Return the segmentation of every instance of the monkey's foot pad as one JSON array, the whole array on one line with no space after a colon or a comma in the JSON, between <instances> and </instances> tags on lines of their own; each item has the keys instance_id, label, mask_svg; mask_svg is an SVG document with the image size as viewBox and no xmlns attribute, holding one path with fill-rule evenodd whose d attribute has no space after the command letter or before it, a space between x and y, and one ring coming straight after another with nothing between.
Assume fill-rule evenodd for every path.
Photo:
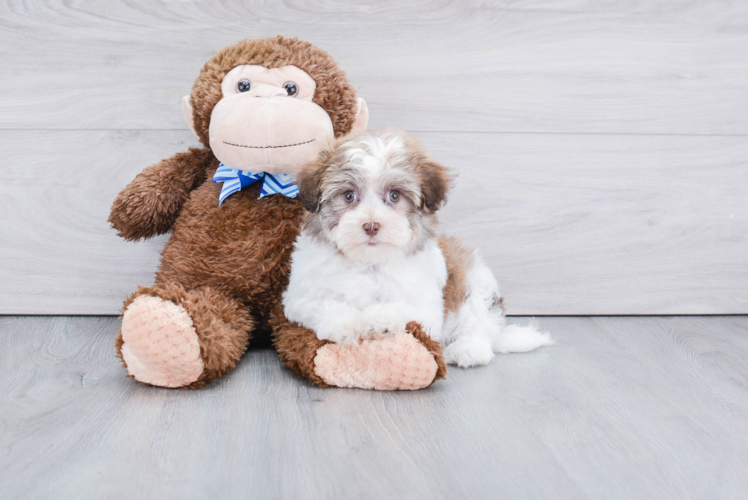
<instances>
[{"instance_id":1,"label":"monkey's foot pad","mask_svg":"<svg viewBox=\"0 0 748 500\"><path fill-rule=\"evenodd\" d=\"M140 382L163 387L183 387L197 380L203 371L204 367L197 335L192 320L186 310L181 306L157 297L144 295L136 298L127 308L123 315L121 332L124 343L120 349L130 375Z\"/></svg>"},{"instance_id":2,"label":"monkey's foot pad","mask_svg":"<svg viewBox=\"0 0 748 500\"><path fill-rule=\"evenodd\" d=\"M374 340L365 340L357 345L341 345L332 343L326 344L318 350L315 359L315 372L323 381L331 386L381 390L415 390L427 387L435 380L438 366L433 354L418 340L409 333L401 333Z\"/></svg>"}]
</instances>

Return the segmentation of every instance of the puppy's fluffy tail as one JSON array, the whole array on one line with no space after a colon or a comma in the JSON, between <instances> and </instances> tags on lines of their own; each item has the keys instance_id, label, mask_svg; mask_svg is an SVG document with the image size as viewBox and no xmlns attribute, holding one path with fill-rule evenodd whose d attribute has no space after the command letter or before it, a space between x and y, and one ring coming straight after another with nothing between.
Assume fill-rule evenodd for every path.
<instances>
[{"instance_id":1,"label":"puppy's fluffy tail","mask_svg":"<svg viewBox=\"0 0 748 500\"><path fill-rule=\"evenodd\" d=\"M531 351L539 347L553 345L553 342L548 332L540 332L533 326L505 325L497 336L494 337L492 344L493 351L497 353L507 353L526 352Z\"/></svg>"}]
</instances>

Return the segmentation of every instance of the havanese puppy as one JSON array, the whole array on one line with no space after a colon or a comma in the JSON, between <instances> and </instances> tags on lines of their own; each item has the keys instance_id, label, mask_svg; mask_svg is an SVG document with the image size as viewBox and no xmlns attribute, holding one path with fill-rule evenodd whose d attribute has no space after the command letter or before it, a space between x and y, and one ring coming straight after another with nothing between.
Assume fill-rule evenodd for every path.
<instances>
[{"instance_id":1,"label":"havanese puppy","mask_svg":"<svg viewBox=\"0 0 748 500\"><path fill-rule=\"evenodd\" d=\"M315 331L319 338L342 344L358 343L362 339L403 332L408 321L418 321L432 338L443 344L446 362L464 367L487 364L496 353L523 352L551 343L549 336L529 327L505 326L501 298L496 280L476 250L464 247L457 239L438 236L437 210L445 203L451 179L448 170L430 158L416 140L398 132L386 131L375 135L365 135L332 145L321 153L316 162L302 169L297 178L301 198L309 212L293 251L289 286L283 297L283 304L287 318Z\"/></svg>"}]
</instances>

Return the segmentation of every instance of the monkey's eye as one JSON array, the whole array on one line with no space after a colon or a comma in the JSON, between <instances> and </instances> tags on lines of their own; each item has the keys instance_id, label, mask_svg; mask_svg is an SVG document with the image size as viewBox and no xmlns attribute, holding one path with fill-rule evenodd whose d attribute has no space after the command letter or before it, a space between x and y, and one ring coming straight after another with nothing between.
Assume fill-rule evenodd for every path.
<instances>
[{"instance_id":1,"label":"monkey's eye","mask_svg":"<svg viewBox=\"0 0 748 500\"><path fill-rule=\"evenodd\" d=\"M344 198L347 203L352 203L355 201L356 197L354 191L349 190L344 193Z\"/></svg>"},{"instance_id":2,"label":"monkey's eye","mask_svg":"<svg viewBox=\"0 0 748 500\"><path fill-rule=\"evenodd\" d=\"M250 80L246 79L243 79L238 82L237 86L237 90L240 92L246 92L250 90L251 86Z\"/></svg>"},{"instance_id":3,"label":"monkey's eye","mask_svg":"<svg viewBox=\"0 0 748 500\"><path fill-rule=\"evenodd\" d=\"M389 194L389 198L391 202L396 203L400 200L401 195L400 194L397 190L391 190Z\"/></svg>"},{"instance_id":4,"label":"monkey's eye","mask_svg":"<svg viewBox=\"0 0 748 500\"><path fill-rule=\"evenodd\" d=\"M298 93L298 89L295 83L291 81L287 82L283 85L283 86L287 92L288 95L293 97L294 96Z\"/></svg>"}]
</instances>

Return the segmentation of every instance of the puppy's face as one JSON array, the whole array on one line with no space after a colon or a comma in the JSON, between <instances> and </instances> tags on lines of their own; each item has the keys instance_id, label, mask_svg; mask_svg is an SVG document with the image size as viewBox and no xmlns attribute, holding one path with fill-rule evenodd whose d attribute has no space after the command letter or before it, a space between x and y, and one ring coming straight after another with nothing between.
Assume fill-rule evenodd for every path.
<instances>
[{"instance_id":1,"label":"puppy's face","mask_svg":"<svg viewBox=\"0 0 748 500\"><path fill-rule=\"evenodd\" d=\"M415 140L393 132L386 132L375 136L367 135L334 145L322 152L316 162L302 169L297 179L301 198L310 213L305 224L305 230L333 246L346 257L360 263L373 264L410 255L420 250L428 239L433 237L437 222L434 213L445 201L449 183L448 171L428 157L423 149Z\"/></svg>"}]
</instances>

